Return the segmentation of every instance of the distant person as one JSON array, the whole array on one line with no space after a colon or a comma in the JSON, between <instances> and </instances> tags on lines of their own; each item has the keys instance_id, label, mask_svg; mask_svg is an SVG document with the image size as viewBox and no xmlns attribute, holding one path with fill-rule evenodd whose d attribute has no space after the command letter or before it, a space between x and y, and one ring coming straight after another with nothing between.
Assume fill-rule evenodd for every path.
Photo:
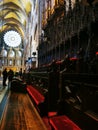
<instances>
[{"instance_id":1,"label":"distant person","mask_svg":"<svg viewBox=\"0 0 98 130\"><path fill-rule=\"evenodd\" d=\"M3 86L7 86L6 81L7 81L8 73L6 67L2 73L3 77Z\"/></svg>"},{"instance_id":2,"label":"distant person","mask_svg":"<svg viewBox=\"0 0 98 130\"><path fill-rule=\"evenodd\" d=\"M8 73L8 81L11 82L14 76L14 74L13 70L10 69Z\"/></svg>"},{"instance_id":3,"label":"distant person","mask_svg":"<svg viewBox=\"0 0 98 130\"><path fill-rule=\"evenodd\" d=\"M12 71L11 68L8 72L8 88L10 88L12 79L13 79L14 75L13 69Z\"/></svg>"},{"instance_id":4,"label":"distant person","mask_svg":"<svg viewBox=\"0 0 98 130\"><path fill-rule=\"evenodd\" d=\"M24 70L22 76L23 81L25 81L26 77L26 70Z\"/></svg>"},{"instance_id":5,"label":"distant person","mask_svg":"<svg viewBox=\"0 0 98 130\"><path fill-rule=\"evenodd\" d=\"M20 78L22 78L22 68L20 68L19 75Z\"/></svg>"}]
</instances>

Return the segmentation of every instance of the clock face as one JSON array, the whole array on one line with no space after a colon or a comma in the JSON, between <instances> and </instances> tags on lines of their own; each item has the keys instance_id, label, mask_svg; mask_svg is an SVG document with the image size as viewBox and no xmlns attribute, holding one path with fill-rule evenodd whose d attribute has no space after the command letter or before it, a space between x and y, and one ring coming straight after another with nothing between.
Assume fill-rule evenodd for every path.
<instances>
[{"instance_id":1,"label":"clock face","mask_svg":"<svg viewBox=\"0 0 98 130\"><path fill-rule=\"evenodd\" d=\"M7 31L4 35L4 40L5 44L11 47L16 47L20 45L21 43L21 37L19 33L15 31L11 30L12 31Z\"/></svg>"}]
</instances>

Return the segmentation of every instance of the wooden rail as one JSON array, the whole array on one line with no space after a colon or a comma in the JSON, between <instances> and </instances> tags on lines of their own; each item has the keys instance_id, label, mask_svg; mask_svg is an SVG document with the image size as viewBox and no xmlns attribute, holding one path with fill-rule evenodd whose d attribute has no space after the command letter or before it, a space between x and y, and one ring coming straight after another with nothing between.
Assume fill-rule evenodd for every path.
<instances>
[{"instance_id":1,"label":"wooden rail","mask_svg":"<svg viewBox=\"0 0 98 130\"><path fill-rule=\"evenodd\" d=\"M71 73L61 73L60 76L60 83L61 87L60 96L60 108L59 112L65 114L66 114L73 120L79 124L79 125L82 129L91 130L93 127L93 129L97 129L98 127L98 103L97 105L98 97L98 75L89 74ZM85 124L85 119L88 122L86 123Z\"/></svg>"},{"instance_id":2,"label":"wooden rail","mask_svg":"<svg viewBox=\"0 0 98 130\"><path fill-rule=\"evenodd\" d=\"M36 72L38 71L30 73L29 84L33 85L36 89L37 89L44 95L45 99L45 108L47 112L45 113L48 117L48 113L51 112L57 112L56 116L61 115L66 115L74 122L79 125L79 127L83 129L84 130L92 130L92 126L95 130L98 128L98 102L97 104L98 98L98 75L96 74L78 73L67 73L63 71L62 72L52 71L48 72L46 71L42 72L44 71ZM86 119L86 124L85 122Z\"/></svg>"}]
</instances>

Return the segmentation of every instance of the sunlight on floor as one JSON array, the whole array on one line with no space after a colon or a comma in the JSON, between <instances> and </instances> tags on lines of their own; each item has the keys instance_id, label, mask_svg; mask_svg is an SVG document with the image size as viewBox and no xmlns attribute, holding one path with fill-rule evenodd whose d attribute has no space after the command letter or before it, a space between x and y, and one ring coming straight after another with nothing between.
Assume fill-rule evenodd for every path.
<instances>
[{"instance_id":1,"label":"sunlight on floor","mask_svg":"<svg viewBox=\"0 0 98 130\"><path fill-rule=\"evenodd\" d=\"M8 86L3 87L2 84L2 78L0 76L0 104L8 88Z\"/></svg>"}]
</instances>

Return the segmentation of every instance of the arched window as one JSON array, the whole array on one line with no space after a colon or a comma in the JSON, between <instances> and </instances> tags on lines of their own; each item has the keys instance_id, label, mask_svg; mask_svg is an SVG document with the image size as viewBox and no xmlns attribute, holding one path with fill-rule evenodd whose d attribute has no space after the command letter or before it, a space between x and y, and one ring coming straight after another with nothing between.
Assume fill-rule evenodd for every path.
<instances>
[{"instance_id":1,"label":"arched window","mask_svg":"<svg viewBox=\"0 0 98 130\"><path fill-rule=\"evenodd\" d=\"M9 57L13 58L15 56L15 52L12 50L10 50L8 56Z\"/></svg>"},{"instance_id":2,"label":"arched window","mask_svg":"<svg viewBox=\"0 0 98 130\"><path fill-rule=\"evenodd\" d=\"M1 55L3 57L7 57L7 50L3 49L2 48Z\"/></svg>"},{"instance_id":3,"label":"arched window","mask_svg":"<svg viewBox=\"0 0 98 130\"><path fill-rule=\"evenodd\" d=\"M16 57L21 57L22 56L22 52L20 51L16 51Z\"/></svg>"}]
</instances>

